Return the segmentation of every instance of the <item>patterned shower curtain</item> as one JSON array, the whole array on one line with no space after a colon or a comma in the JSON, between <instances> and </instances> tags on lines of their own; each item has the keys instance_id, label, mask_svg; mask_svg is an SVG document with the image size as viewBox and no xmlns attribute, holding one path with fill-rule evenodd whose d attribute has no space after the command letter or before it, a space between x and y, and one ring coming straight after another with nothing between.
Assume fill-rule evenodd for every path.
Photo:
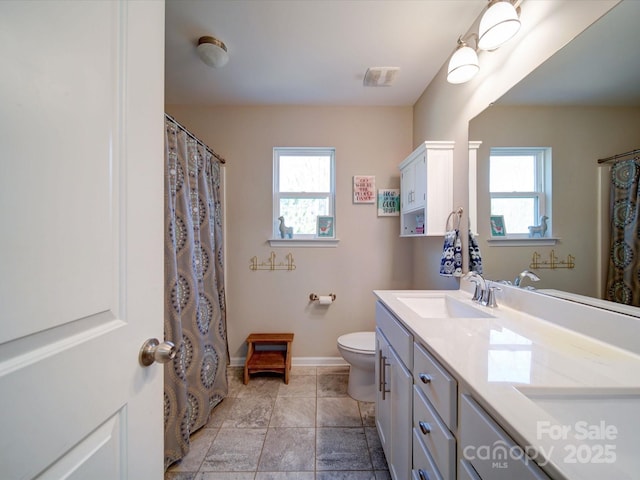
<instances>
[{"instance_id":1,"label":"patterned shower curtain","mask_svg":"<svg viewBox=\"0 0 640 480\"><path fill-rule=\"evenodd\" d=\"M207 423L211 411L226 395L228 390L226 372L229 359L226 330L225 297L223 275L223 238L220 187L220 164L202 144L194 139L179 125L167 116L165 120L165 280L165 339L175 343L179 351L173 362L165 364L164 410L165 444L165 468L188 453L190 434Z\"/></svg>"},{"instance_id":2,"label":"patterned shower curtain","mask_svg":"<svg viewBox=\"0 0 640 480\"><path fill-rule=\"evenodd\" d=\"M640 306L640 220L639 216L640 202L640 191L638 182L640 174L640 162L638 158L621 161L614 164L611 169L611 194L610 198L611 220L611 242L606 296L607 300L629 305Z\"/></svg>"}]
</instances>

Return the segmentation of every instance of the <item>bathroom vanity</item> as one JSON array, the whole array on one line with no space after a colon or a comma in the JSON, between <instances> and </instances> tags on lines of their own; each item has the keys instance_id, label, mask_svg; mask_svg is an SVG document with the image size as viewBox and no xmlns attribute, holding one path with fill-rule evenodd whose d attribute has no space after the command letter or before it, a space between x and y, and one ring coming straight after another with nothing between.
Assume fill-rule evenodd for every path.
<instances>
[{"instance_id":1,"label":"bathroom vanity","mask_svg":"<svg viewBox=\"0 0 640 480\"><path fill-rule=\"evenodd\" d=\"M376 291L376 333L376 424L393 479L553 479L638 478L640 459L635 451L640 442L640 318L503 285L497 295L498 306L490 309L471 300L470 284L464 280L460 291Z\"/></svg>"}]
</instances>

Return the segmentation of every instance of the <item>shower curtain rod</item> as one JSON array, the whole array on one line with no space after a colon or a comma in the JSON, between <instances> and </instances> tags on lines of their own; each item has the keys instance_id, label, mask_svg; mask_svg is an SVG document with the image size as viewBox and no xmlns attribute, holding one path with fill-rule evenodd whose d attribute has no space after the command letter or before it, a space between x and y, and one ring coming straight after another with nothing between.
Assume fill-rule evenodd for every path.
<instances>
[{"instance_id":1,"label":"shower curtain rod","mask_svg":"<svg viewBox=\"0 0 640 480\"><path fill-rule=\"evenodd\" d=\"M640 153L640 149L635 149L628 152L618 154L608 157L602 159L598 159L597 162L599 164L605 163L616 160L616 159L625 157L639 153Z\"/></svg>"},{"instance_id":2,"label":"shower curtain rod","mask_svg":"<svg viewBox=\"0 0 640 480\"><path fill-rule=\"evenodd\" d=\"M226 159L217 153L211 148L205 144L185 127L181 124L173 117L165 112L165 117L171 121L177 124L181 129L185 131L186 134L194 140L199 143L210 153L222 164L226 164Z\"/></svg>"}]
</instances>

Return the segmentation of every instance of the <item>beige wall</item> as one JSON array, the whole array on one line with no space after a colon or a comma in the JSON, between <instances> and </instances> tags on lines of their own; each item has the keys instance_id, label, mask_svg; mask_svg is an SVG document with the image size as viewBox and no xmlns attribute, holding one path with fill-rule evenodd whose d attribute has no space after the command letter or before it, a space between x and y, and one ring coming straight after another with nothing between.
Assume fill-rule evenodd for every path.
<instances>
[{"instance_id":1,"label":"beige wall","mask_svg":"<svg viewBox=\"0 0 640 480\"><path fill-rule=\"evenodd\" d=\"M597 159L634 149L640 140L640 134L637 127L640 123L640 108L574 107L503 107L493 106L470 122L469 138L483 141L478 153L478 232L483 257L485 274L488 278L513 280L515 274L528 267L535 251L547 259L552 248L561 260L571 253L576 259L575 269L544 269L536 271L542 279L535 288L553 288L591 296L602 296L600 285L602 278L600 252L600 195L599 173L607 173L609 167L597 165ZM490 235L488 221L490 209L488 193L490 148L499 146L552 147L553 202L552 206L553 236L561 238L557 245L546 247L489 246L486 240ZM606 204L607 194L603 198Z\"/></svg>"},{"instance_id":2,"label":"beige wall","mask_svg":"<svg viewBox=\"0 0 640 480\"><path fill-rule=\"evenodd\" d=\"M480 73L467 84L453 85L446 83L446 63L414 106L413 131L414 146L426 139L433 140L454 140L457 147L454 152L454 205L468 205L468 151L463 146L468 144L468 122L553 54L615 5L617 0L586 1L564 0L525 0L522 4L521 29L515 38L495 52L479 52ZM414 242L413 260L415 264L424 264L437 255L439 246L434 242ZM434 279L432 270L417 269L413 270L413 288L433 288ZM477 22L469 31L477 31Z\"/></svg>"},{"instance_id":3,"label":"beige wall","mask_svg":"<svg viewBox=\"0 0 640 480\"><path fill-rule=\"evenodd\" d=\"M294 332L293 357L339 357L335 340L343 333L375 329L373 289L410 289L411 253L405 239L399 239L399 217L378 217L374 204L352 204L352 176L359 174L376 175L376 188L399 188L399 172L397 166L411 151L412 107L333 108L315 107L232 107L206 108L167 105L166 111L226 158L227 286L229 350L232 357L243 357L246 352L244 340L250 332ZM267 242L272 233L272 149L276 146L327 146L336 148L336 232L340 242L336 248L271 248ZM268 259L272 250L281 262L288 253L292 253L297 268L293 271L249 271L249 259L256 255L260 261ZM321 294L335 293L338 299L329 308L308 303L310 292Z\"/></svg>"}]
</instances>

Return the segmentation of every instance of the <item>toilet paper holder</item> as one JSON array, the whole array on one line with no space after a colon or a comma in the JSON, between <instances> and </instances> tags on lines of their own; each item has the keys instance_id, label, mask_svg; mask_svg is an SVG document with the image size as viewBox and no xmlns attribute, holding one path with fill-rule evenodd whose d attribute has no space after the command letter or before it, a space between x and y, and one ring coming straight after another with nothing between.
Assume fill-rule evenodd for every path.
<instances>
[{"instance_id":1,"label":"toilet paper holder","mask_svg":"<svg viewBox=\"0 0 640 480\"><path fill-rule=\"evenodd\" d=\"M311 293L309 296L310 301L318 301L320 298L321 297L314 293ZM331 297L332 301L335 301L336 299L336 295L332 293L331 293L327 295L330 297Z\"/></svg>"}]
</instances>

